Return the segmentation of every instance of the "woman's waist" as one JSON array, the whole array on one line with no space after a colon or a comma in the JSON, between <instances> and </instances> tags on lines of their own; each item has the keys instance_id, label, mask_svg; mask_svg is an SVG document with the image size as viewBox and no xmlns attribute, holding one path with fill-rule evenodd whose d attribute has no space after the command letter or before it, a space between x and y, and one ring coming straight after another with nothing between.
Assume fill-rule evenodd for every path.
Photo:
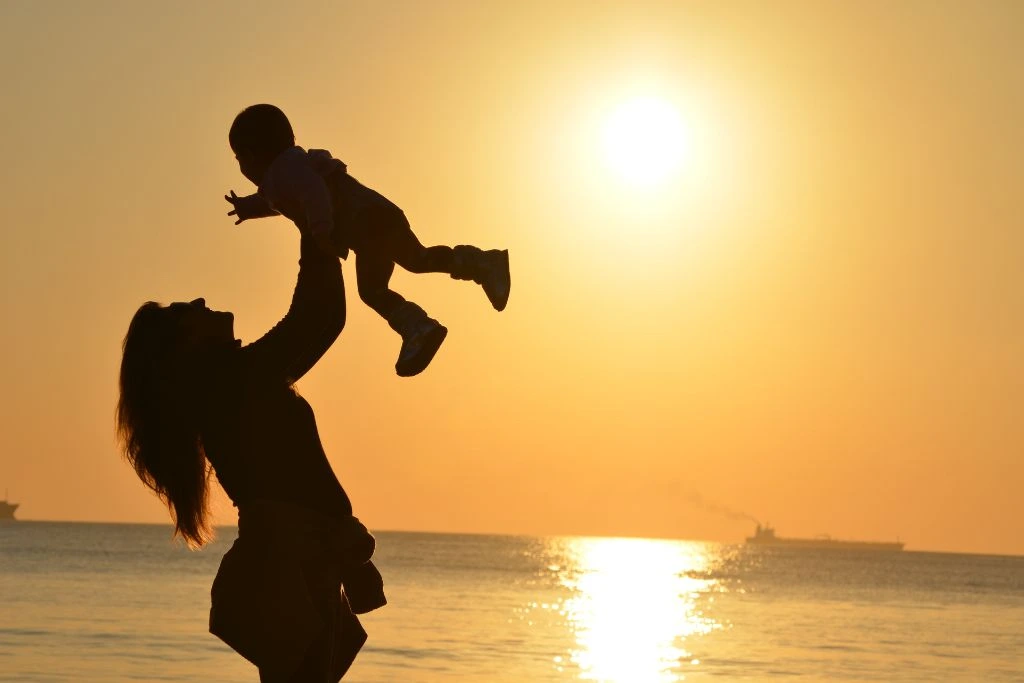
<instances>
[{"instance_id":1,"label":"woman's waist","mask_svg":"<svg viewBox=\"0 0 1024 683\"><path fill-rule=\"evenodd\" d=\"M271 525L275 519L283 519L309 528L331 530L353 514L350 499L334 476L324 477L318 482L296 481L283 472L277 478L262 476L250 472L252 476L239 491L227 491L238 509L240 527L248 521L253 528L261 529Z\"/></svg>"},{"instance_id":2,"label":"woman's waist","mask_svg":"<svg viewBox=\"0 0 1024 683\"><path fill-rule=\"evenodd\" d=\"M240 541L254 541L273 546L283 551L304 555L326 551L344 563L368 561L375 547L375 541L364 525L355 517L350 514L332 514L295 502L265 498L241 502L238 507L238 533Z\"/></svg>"},{"instance_id":3,"label":"woman's waist","mask_svg":"<svg viewBox=\"0 0 1024 683\"><path fill-rule=\"evenodd\" d=\"M240 535L252 533L271 533L283 530L290 534L297 529L310 529L330 533L341 525L345 515L339 510L326 509L322 506L315 506L278 497L264 496L262 497L247 497L237 503Z\"/></svg>"},{"instance_id":4,"label":"woman's waist","mask_svg":"<svg viewBox=\"0 0 1024 683\"><path fill-rule=\"evenodd\" d=\"M342 518L352 514L351 502L329 463L325 454L318 444L294 445L289 449L285 443L276 448L264 448L251 443L235 444L233 448L208 449L207 455L222 486L233 502L240 510L251 502L262 501L273 501L330 518Z\"/></svg>"}]
</instances>

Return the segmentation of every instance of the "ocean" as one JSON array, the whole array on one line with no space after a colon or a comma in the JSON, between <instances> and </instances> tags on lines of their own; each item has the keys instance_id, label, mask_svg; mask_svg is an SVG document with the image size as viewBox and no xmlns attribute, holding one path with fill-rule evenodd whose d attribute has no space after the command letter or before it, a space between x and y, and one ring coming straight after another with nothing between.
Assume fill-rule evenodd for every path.
<instances>
[{"instance_id":1,"label":"ocean","mask_svg":"<svg viewBox=\"0 0 1024 683\"><path fill-rule=\"evenodd\" d=\"M702 542L638 539L431 534L379 531L376 561L385 578L390 605L361 618L370 638L344 681L362 682L543 682L668 683L678 681L1024 681L1024 557L902 552L770 549ZM207 632L209 589L221 557L235 537L235 528L219 528L216 542L196 553L171 542L169 526L38 522L0 523L0 681L36 682L212 681L257 682L257 670Z\"/></svg>"}]
</instances>

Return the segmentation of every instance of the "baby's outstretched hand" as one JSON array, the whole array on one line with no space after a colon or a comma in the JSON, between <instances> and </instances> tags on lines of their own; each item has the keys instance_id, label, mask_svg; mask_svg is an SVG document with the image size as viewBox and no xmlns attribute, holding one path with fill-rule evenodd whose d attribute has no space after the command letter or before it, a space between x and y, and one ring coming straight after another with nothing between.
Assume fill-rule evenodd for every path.
<instances>
[{"instance_id":1,"label":"baby's outstretched hand","mask_svg":"<svg viewBox=\"0 0 1024 683\"><path fill-rule=\"evenodd\" d=\"M224 199L232 205L233 210L227 213L228 216L236 216L235 225L239 224L248 218L252 218L254 216L246 215L244 209L244 198L239 198L233 190L231 190L229 195L225 195Z\"/></svg>"},{"instance_id":2,"label":"baby's outstretched hand","mask_svg":"<svg viewBox=\"0 0 1024 683\"><path fill-rule=\"evenodd\" d=\"M244 197L238 197L233 190L229 195L225 195L224 199L231 204L233 208L227 215L232 216L236 216L235 224L237 225L248 219L265 217L277 215L277 213L260 194L256 194Z\"/></svg>"}]
</instances>

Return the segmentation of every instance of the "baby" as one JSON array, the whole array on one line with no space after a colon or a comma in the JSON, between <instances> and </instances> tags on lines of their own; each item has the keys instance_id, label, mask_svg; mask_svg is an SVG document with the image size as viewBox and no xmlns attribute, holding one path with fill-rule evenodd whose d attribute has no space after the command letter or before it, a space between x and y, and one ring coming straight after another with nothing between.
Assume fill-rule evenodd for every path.
<instances>
[{"instance_id":1,"label":"baby","mask_svg":"<svg viewBox=\"0 0 1024 683\"><path fill-rule=\"evenodd\" d=\"M511 290L508 250L483 250L471 245L423 247L401 209L382 195L365 186L348 174L346 165L326 151L296 147L293 130L283 111L270 104L255 104L238 113L229 131L229 142L244 176L259 187L256 194L240 198L232 191L224 198L232 204L236 221L282 214L294 222L302 233L313 238L322 248L345 259L350 249L354 253L357 286L360 298L387 321L403 340L395 368L398 376L413 376L425 370L447 335L447 329L414 303L390 289L389 284L396 263L412 273L449 273L453 279L470 280L480 284L495 310L504 310Z\"/></svg>"}]
</instances>

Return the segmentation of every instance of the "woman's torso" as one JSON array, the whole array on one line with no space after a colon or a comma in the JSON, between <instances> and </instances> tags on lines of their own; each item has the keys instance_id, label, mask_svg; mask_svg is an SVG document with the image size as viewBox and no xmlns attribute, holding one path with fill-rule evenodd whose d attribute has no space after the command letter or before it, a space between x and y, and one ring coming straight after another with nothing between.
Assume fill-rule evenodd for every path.
<instances>
[{"instance_id":1,"label":"woman's torso","mask_svg":"<svg viewBox=\"0 0 1024 683\"><path fill-rule=\"evenodd\" d=\"M231 368L229 363L209 395L204 411L204 427L202 435L207 456L223 488L238 508L250 501L270 500L294 503L333 517L352 515L351 503L333 471L322 446L312 408L292 387L280 382L262 382L244 374L244 368Z\"/></svg>"}]
</instances>

